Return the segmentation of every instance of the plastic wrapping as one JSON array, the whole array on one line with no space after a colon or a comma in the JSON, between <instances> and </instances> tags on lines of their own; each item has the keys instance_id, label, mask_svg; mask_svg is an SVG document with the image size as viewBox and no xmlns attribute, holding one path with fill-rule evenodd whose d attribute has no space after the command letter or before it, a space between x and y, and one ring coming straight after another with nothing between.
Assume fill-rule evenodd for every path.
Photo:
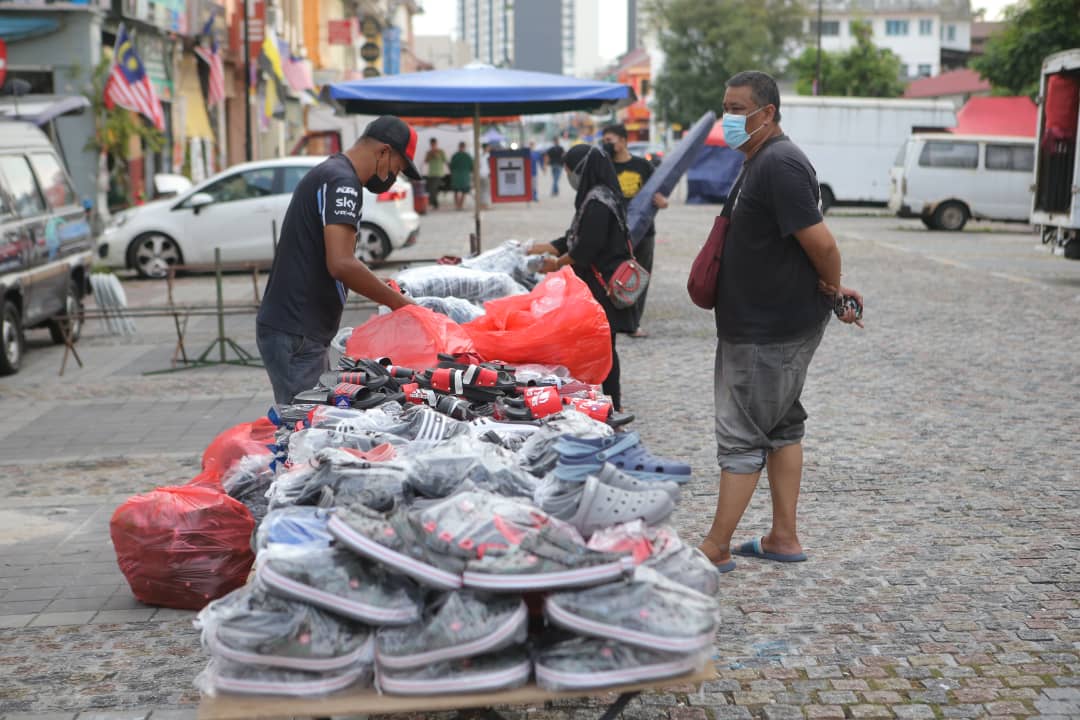
<instances>
[{"instance_id":1,"label":"plastic wrapping","mask_svg":"<svg viewBox=\"0 0 1080 720\"><path fill-rule=\"evenodd\" d=\"M264 417L253 422L241 423L220 433L204 451L202 459L202 470L216 474L220 479L236 463L242 458L251 455L265 455L273 457L270 446L276 442L275 435L277 427L268 419Z\"/></svg>"},{"instance_id":2,"label":"plastic wrapping","mask_svg":"<svg viewBox=\"0 0 1080 720\"><path fill-rule=\"evenodd\" d=\"M195 620L195 627L200 629L203 646L214 656L240 664L278 667L311 672L341 671L359 664L369 664L373 661L374 633L365 625L321 611L307 604L278 597L255 585L247 585L204 607Z\"/></svg>"},{"instance_id":3,"label":"plastic wrapping","mask_svg":"<svg viewBox=\"0 0 1080 720\"><path fill-rule=\"evenodd\" d=\"M278 475L271 484L266 494L268 501L268 508L271 513L277 509L293 506L302 492L308 481L315 473L317 469L313 462L300 465L295 465L285 472Z\"/></svg>"},{"instance_id":4,"label":"plastic wrapping","mask_svg":"<svg viewBox=\"0 0 1080 720\"><path fill-rule=\"evenodd\" d=\"M512 648L501 652L464 659L434 663L417 669L405 670L394 670L378 667L377 684L380 690L389 694L410 695L439 695L459 693L477 693L508 689L524 685L531 675L532 663L523 648Z\"/></svg>"},{"instance_id":5,"label":"plastic wrapping","mask_svg":"<svg viewBox=\"0 0 1080 720\"><path fill-rule=\"evenodd\" d=\"M299 505L317 505L323 507L347 506L359 503L376 510L387 510L397 504L404 496L404 488L413 475L413 467L410 461L404 459L370 462L348 452L334 449L326 449L318 452L316 456L317 469L295 496L295 503Z\"/></svg>"},{"instance_id":6,"label":"plastic wrapping","mask_svg":"<svg viewBox=\"0 0 1080 720\"><path fill-rule=\"evenodd\" d=\"M243 458L230 468L223 477L221 483L223 489L228 495L244 504L251 513L256 524L260 523L266 515L269 503L266 494L274 478L274 473L270 468L267 455L250 455Z\"/></svg>"},{"instance_id":7,"label":"plastic wrapping","mask_svg":"<svg viewBox=\"0 0 1080 720\"><path fill-rule=\"evenodd\" d=\"M556 691L606 687L617 685L642 683L674 677L701 670L710 659L708 651L685 654L661 652L607 639L583 637L574 637L541 649L537 655L535 666L537 684L544 689Z\"/></svg>"},{"instance_id":8,"label":"plastic wrapping","mask_svg":"<svg viewBox=\"0 0 1080 720\"><path fill-rule=\"evenodd\" d=\"M257 551L279 544L288 545L304 545L311 544L315 546L329 547L333 539L326 527L329 519L329 510L310 506L285 507L270 511L259 525L256 532L255 545Z\"/></svg>"},{"instance_id":9,"label":"plastic wrapping","mask_svg":"<svg viewBox=\"0 0 1080 720\"><path fill-rule=\"evenodd\" d=\"M445 315L455 322L461 324L471 321L485 314L484 308L467 300L454 297L419 297L414 299L416 303L435 312Z\"/></svg>"},{"instance_id":10,"label":"plastic wrapping","mask_svg":"<svg viewBox=\"0 0 1080 720\"><path fill-rule=\"evenodd\" d=\"M420 495L431 498L446 497L458 489L467 479L480 489L506 496L532 497L535 491L536 479L517 466L513 455L490 443L478 443L470 436L462 435L421 453L412 456L413 470L409 482L411 488Z\"/></svg>"},{"instance_id":11,"label":"plastic wrapping","mask_svg":"<svg viewBox=\"0 0 1080 720\"><path fill-rule=\"evenodd\" d=\"M589 383L600 383L607 377L612 365L612 344L610 327L604 309L593 297L589 287L568 267L550 275L527 295L513 296L485 303L486 315L462 326L470 336L476 350L485 358L513 363L534 363L565 366L572 376Z\"/></svg>"},{"instance_id":12,"label":"plastic wrapping","mask_svg":"<svg viewBox=\"0 0 1080 720\"><path fill-rule=\"evenodd\" d=\"M497 651L510 646L522 644L526 639L528 615L525 603L518 597L496 596L465 591L454 591L437 598L422 621L416 624L397 628L384 628L379 631L376 641L376 657L380 668L402 669L419 667L431 663L469 657Z\"/></svg>"},{"instance_id":13,"label":"plastic wrapping","mask_svg":"<svg viewBox=\"0 0 1080 720\"><path fill-rule=\"evenodd\" d=\"M510 238L497 246L481 253L475 257L465 258L461 263L462 267L491 272L500 272L508 275L525 288L531 289L543 279L539 272L542 266L543 255L528 255L527 251L531 246L532 242L524 243Z\"/></svg>"},{"instance_id":14,"label":"plastic wrapping","mask_svg":"<svg viewBox=\"0 0 1080 720\"><path fill-rule=\"evenodd\" d=\"M260 552L256 578L273 594L310 604L338 615L374 625L406 625L419 620L421 607L420 592L416 585L406 578L388 572L381 566L363 559L344 549L322 548L309 545L301 546L274 545Z\"/></svg>"},{"instance_id":15,"label":"plastic wrapping","mask_svg":"<svg viewBox=\"0 0 1080 720\"><path fill-rule=\"evenodd\" d=\"M438 552L465 558L480 558L489 553L503 553L518 543L527 532L556 522L524 498L508 498L480 490L463 490L444 499L416 511L416 524L424 530L426 543ZM576 536L576 531L567 527L566 531ZM584 546L584 541L578 536L574 539Z\"/></svg>"},{"instance_id":16,"label":"plastic wrapping","mask_svg":"<svg viewBox=\"0 0 1080 720\"><path fill-rule=\"evenodd\" d=\"M414 368L424 368L436 366L439 353L475 353L476 349L470 334L462 327L446 316L416 305L409 305L387 314L374 317L355 329L346 344L346 355L357 358L372 358L389 357L395 365Z\"/></svg>"},{"instance_id":17,"label":"plastic wrapping","mask_svg":"<svg viewBox=\"0 0 1080 720\"><path fill-rule=\"evenodd\" d=\"M588 547L597 550L611 552L630 552L636 562L654 570L669 579L711 597L716 596L720 587L720 574L713 563L699 550L683 543L674 529L667 526L650 526L638 520L598 531L589 538Z\"/></svg>"},{"instance_id":18,"label":"plastic wrapping","mask_svg":"<svg viewBox=\"0 0 1080 720\"><path fill-rule=\"evenodd\" d=\"M562 412L544 419L544 425L536 432L529 435L515 452L518 465L536 477L542 477L552 472L558 463L559 455L554 446L563 435L569 434L578 437L607 437L614 434L613 428L572 409L567 409Z\"/></svg>"},{"instance_id":19,"label":"plastic wrapping","mask_svg":"<svg viewBox=\"0 0 1080 720\"><path fill-rule=\"evenodd\" d=\"M553 594L545 600L545 614L548 620L572 632L617 640L642 647L673 652L694 652L703 650L712 644L719 621L719 607L716 599L697 592L681 584L673 583L654 571L638 566L632 580L622 583L611 583L583 590Z\"/></svg>"},{"instance_id":20,"label":"plastic wrapping","mask_svg":"<svg viewBox=\"0 0 1080 720\"><path fill-rule=\"evenodd\" d=\"M514 295L523 294L528 292L509 275L503 272L493 272L461 266L441 265L429 265L404 269L395 278L399 285L414 298L418 297L457 298L478 303Z\"/></svg>"},{"instance_id":21,"label":"plastic wrapping","mask_svg":"<svg viewBox=\"0 0 1080 720\"><path fill-rule=\"evenodd\" d=\"M364 430L352 430L340 431L335 429L309 428L292 433L288 442L288 455L290 463L297 465L313 462L315 458L321 451L336 449L355 451L360 457L369 461L379 461L397 456L393 445L402 445L407 442L404 438L384 432Z\"/></svg>"},{"instance_id":22,"label":"plastic wrapping","mask_svg":"<svg viewBox=\"0 0 1080 720\"><path fill-rule=\"evenodd\" d=\"M133 496L118 507L110 520L110 533L119 566L137 599L146 604L185 609L196 609L244 584L254 558L250 544L255 521L245 506L219 490L190 485L177 487L163 487L146 494Z\"/></svg>"},{"instance_id":23,"label":"plastic wrapping","mask_svg":"<svg viewBox=\"0 0 1080 720\"><path fill-rule=\"evenodd\" d=\"M369 664L357 664L342 671L317 673L270 667L245 665L215 658L209 662L207 666L195 679L194 685L206 695L215 696L220 693L301 697L322 697L353 687L369 687L373 678L373 667Z\"/></svg>"}]
</instances>

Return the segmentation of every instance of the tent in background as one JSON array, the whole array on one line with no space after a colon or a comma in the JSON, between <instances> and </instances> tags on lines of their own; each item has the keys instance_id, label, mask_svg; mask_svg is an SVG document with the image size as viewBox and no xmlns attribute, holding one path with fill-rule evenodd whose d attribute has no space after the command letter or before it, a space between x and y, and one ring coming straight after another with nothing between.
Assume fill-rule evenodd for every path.
<instances>
[{"instance_id":1,"label":"tent in background","mask_svg":"<svg viewBox=\"0 0 1080 720\"><path fill-rule=\"evenodd\" d=\"M687 173L687 204L708 204L724 202L737 176L743 161L743 154L728 147L724 141L721 124L718 119L710 132L694 163Z\"/></svg>"},{"instance_id":2,"label":"tent in background","mask_svg":"<svg viewBox=\"0 0 1080 720\"><path fill-rule=\"evenodd\" d=\"M1028 96L1014 97L971 97L957 113L957 126L950 131L959 134L1002 135L1035 138L1038 120L1038 108Z\"/></svg>"}]
</instances>

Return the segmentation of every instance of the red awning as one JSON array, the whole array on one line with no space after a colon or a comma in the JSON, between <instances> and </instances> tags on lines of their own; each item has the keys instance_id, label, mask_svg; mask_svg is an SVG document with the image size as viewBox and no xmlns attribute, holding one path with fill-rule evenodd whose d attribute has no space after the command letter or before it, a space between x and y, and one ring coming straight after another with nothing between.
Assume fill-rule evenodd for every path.
<instances>
[{"instance_id":1,"label":"red awning","mask_svg":"<svg viewBox=\"0 0 1080 720\"><path fill-rule=\"evenodd\" d=\"M1038 119L1038 108L1028 96L1018 97L972 97L957 113L957 127L952 129L953 133L964 134L999 135L1035 138Z\"/></svg>"}]
</instances>

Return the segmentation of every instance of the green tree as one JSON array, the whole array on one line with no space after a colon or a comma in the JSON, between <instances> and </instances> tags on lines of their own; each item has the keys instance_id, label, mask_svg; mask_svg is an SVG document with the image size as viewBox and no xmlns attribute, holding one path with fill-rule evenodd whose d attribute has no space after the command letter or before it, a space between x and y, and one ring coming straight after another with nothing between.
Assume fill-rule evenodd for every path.
<instances>
[{"instance_id":1,"label":"green tree","mask_svg":"<svg viewBox=\"0 0 1080 720\"><path fill-rule=\"evenodd\" d=\"M1042 62L1048 54L1063 50L1080 47L1080 0L1026 0L1026 2L1008 6L1005 11L1005 27L988 39L983 56L973 59L971 66L992 84L996 91L1017 95L1037 95Z\"/></svg>"},{"instance_id":2,"label":"green tree","mask_svg":"<svg viewBox=\"0 0 1080 720\"><path fill-rule=\"evenodd\" d=\"M832 53L823 52L820 94L860 97L897 97L903 93L904 84L900 77L902 65L899 57L890 50L877 47L872 41L872 27L868 22L852 22L851 28L857 43L846 52ZM791 68L796 78L796 90L801 94L812 94L816 68L816 48L808 48L799 57L792 61Z\"/></svg>"},{"instance_id":3,"label":"green tree","mask_svg":"<svg viewBox=\"0 0 1080 720\"><path fill-rule=\"evenodd\" d=\"M664 68L654 82L659 113L670 123L690 124L709 110L720 111L727 79L738 72L753 69L775 73L780 60L785 57L794 41L801 39L803 12L798 0L757 0L751 3L740 0L653 0L644 7L659 36L659 44L665 55Z\"/></svg>"},{"instance_id":4,"label":"green tree","mask_svg":"<svg viewBox=\"0 0 1080 720\"><path fill-rule=\"evenodd\" d=\"M107 108L104 98L104 91L112 66L111 56L105 55L94 70L86 97L90 100L95 121L94 135L88 143L88 148L112 157L113 165L109 178L110 196L121 200L121 204L130 205L134 200L131 194L127 161L127 155L132 139L138 137L150 151L157 151L164 147L165 136L139 115L118 106Z\"/></svg>"}]
</instances>

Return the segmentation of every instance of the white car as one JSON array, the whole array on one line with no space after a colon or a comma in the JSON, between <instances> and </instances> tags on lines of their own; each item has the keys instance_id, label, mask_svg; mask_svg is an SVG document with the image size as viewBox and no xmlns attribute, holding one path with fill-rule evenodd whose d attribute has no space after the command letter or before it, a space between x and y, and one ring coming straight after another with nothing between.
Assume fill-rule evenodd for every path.
<instances>
[{"instance_id":1,"label":"white car","mask_svg":"<svg viewBox=\"0 0 1080 720\"><path fill-rule=\"evenodd\" d=\"M325 158L299 156L237 165L175 196L126 210L114 216L99 241L99 255L109 266L134 268L141 277L163 278L172 265L206 265L214 263L214 249L220 246L222 262L251 262L268 265L274 257L276 240L294 189L302 177ZM357 236L356 257L370 264L385 259L393 250L415 244L419 229L419 217L414 208L412 185L400 176L392 189L377 196L364 189L362 219Z\"/></svg>"}]
</instances>

